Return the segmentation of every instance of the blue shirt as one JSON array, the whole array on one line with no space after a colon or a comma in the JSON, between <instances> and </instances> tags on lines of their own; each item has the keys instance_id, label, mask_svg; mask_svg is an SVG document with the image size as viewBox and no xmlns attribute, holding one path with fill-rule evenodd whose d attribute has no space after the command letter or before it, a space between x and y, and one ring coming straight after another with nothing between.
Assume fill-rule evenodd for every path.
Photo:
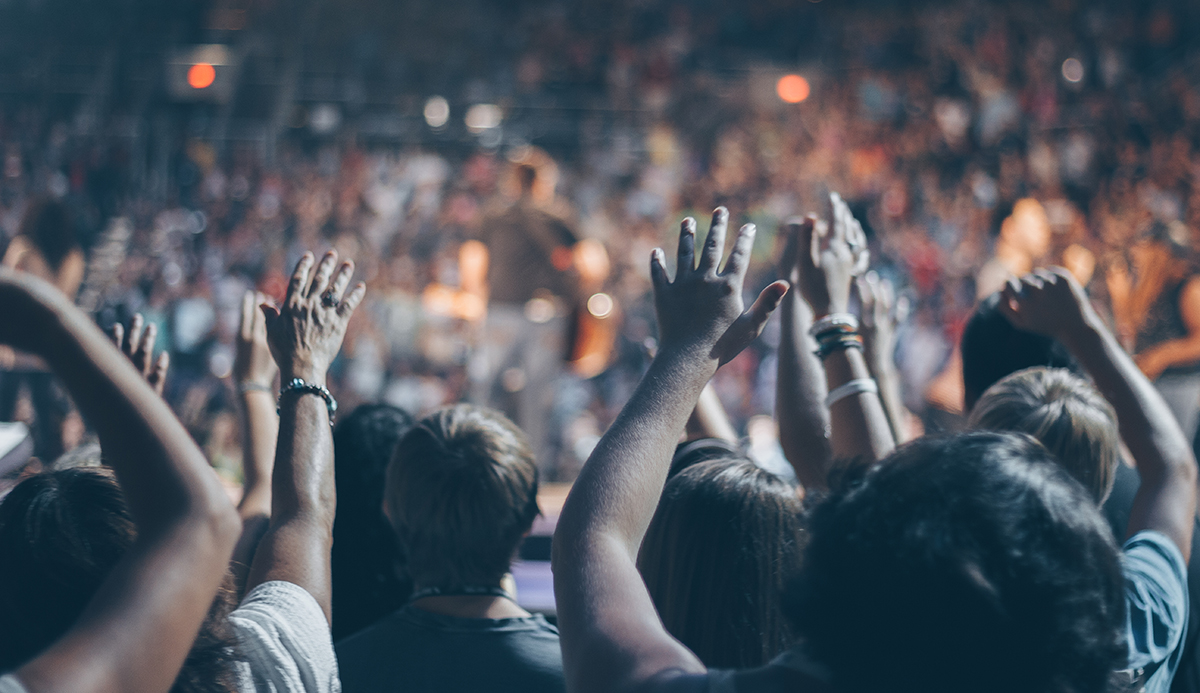
<instances>
[{"instance_id":1,"label":"blue shirt","mask_svg":"<svg viewBox=\"0 0 1200 693\"><path fill-rule=\"evenodd\" d=\"M1128 666L1135 681L1142 682L1145 693L1167 693L1180 662L1189 613L1186 564L1179 550L1172 541L1160 532L1147 530L1138 533L1125 542L1122 554L1122 566L1125 578L1127 614L1125 631L1128 648Z\"/></svg>"}]
</instances>

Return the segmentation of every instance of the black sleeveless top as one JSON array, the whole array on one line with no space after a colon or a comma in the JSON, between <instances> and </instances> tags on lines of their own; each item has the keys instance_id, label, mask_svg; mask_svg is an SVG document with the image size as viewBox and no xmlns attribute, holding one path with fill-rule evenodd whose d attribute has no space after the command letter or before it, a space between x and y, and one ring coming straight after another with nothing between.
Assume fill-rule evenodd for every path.
<instances>
[{"instance_id":1,"label":"black sleeveless top","mask_svg":"<svg viewBox=\"0 0 1200 693\"><path fill-rule=\"evenodd\" d=\"M1191 279L1190 275L1181 280L1165 285L1156 302L1150 307L1149 311L1137 333L1135 353L1140 353L1161 343L1186 337L1189 333L1181 311L1181 299L1186 283ZM1200 360L1195 362L1175 365L1165 370L1163 375L1200 373Z\"/></svg>"}]
</instances>

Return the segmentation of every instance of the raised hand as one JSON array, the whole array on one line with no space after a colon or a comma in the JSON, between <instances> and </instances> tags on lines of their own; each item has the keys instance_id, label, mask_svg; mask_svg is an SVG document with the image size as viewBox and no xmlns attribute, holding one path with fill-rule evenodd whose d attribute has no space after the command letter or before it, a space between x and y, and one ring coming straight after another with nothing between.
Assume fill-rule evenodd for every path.
<instances>
[{"instance_id":1,"label":"raised hand","mask_svg":"<svg viewBox=\"0 0 1200 693\"><path fill-rule=\"evenodd\" d=\"M153 323L146 324L141 313L136 313L131 319L127 330L119 321L112 326L110 335L114 342L160 396L163 391L169 366L169 354L163 350L157 358L153 357L157 334L157 326Z\"/></svg>"},{"instance_id":2,"label":"raised hand","mask_svg":"<svg viewBox=\"0 0 1200 693\"><path fill-rule=\"evenodd\" d=\"M340 349L350 317L365 295L366 287L361 281L346 295L354 269L353 261L345 261L334 271L337 260L337 252L330 250L313 270L314 256L306 252L296 266L281 309L266 305L261 306L270 350L285 380L300 378L311 384L323 385L329 368Z\"/></svg>"},{"instance_id":3,"label":"raised hand","mask_svg":"<svg viewBox=\"0 0 1200 693\"><path fill-rule=\"evenodd\" d=\"M1011 279L1001 293L1000 310L1015 328L1055 338L1065 343L1092 322L1092 309L1084 291L1067 269L1054 267L1049 269L1040 269L1020 279Z\"/></svg>"},{"instance_id":4,"label":"raised hand","mask_svg":"<svg viewBox=\"0 0 1200 693\"><path fill-rule=\"evenodd\" d=\"M259 389L270 388L274 381L278 368L271 354L267 339L266 317L256 306L265 304L267 300L263 294L248 290L243 298L239 330L236 340L236 353L233 368L233 375L238 385L242 387L250 386Z\"/></svg>"},{"instance_id":5,"label":"raised hand","mask_svg":"<svg viewBox=\"0 0 1200 693\"><path fill-rule=\"evenodd\" d=\"M765 288L751 307L745 311L742 290L756 229L749 224L740 229L723 270L720 266L727 231L728 211L720 206L715 212L697 264L695 249L696 222L690 218L683 220L678 247L678 267L673 281L668 279L663 251L656 248L651 259L651 271L660 330L660 350L698 350L721 365L732 359L756 338L788 289L788 282L778 281Z\"/></svg>"},{"instance_id":6,"label":"raised hand","mask_svg":"<svg viewBox=\"0 0 1200 693\"><path fill-rule=\"evenodd\" d=\"M831 193L831 223L818 219L815 215L789 220L787 224L789 233L793 234L796 240L788 243L792 251L791 275L798 283L802 295L817 317L847 311L853 278L865 272L870 260L862 225L854 218L846 204L837 193Z\"/></svg>"},{"instance_id":7,"label":"raised hand","mask_svg":"<svg viewBox=\"0 0 1200 693\"><path fill-rule=\"evenodd\" d=\"M896 328L903 319L904 308L897 303L894 289L890 281L880 277L873 271L855 280L855 287L862 306L861 325L860 329L864 340L864 347L869 359L874 354L889 354L894 345Z\"/></svg>"}]
</instances>

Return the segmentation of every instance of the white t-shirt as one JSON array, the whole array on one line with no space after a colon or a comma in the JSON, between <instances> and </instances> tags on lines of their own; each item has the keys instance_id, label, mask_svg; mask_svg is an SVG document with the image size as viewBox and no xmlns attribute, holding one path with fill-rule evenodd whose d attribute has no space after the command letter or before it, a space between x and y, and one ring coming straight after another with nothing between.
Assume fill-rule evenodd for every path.
<instances>
[{"instance_id":1,"label":"white t-shirt","mask_svg":"<svg viewBox=\"0 0 1200 693\"><path fill-rule=\"evenodd\" d=\"M340 693L341 687L329 624L316 600L303 588L285 581L272 581L257 586L244 598L240 606L230 614L229 621L238 639L237 652L240 662L236 665L239 693Z\"/></svg>"},{"instance_id":2,"label":"white t-shirt","mask_svg":"<svg viewBox=\"0 0 1200 693\"><path fill-rule=\"evenodd\" d=\"M285 581L272 581L257 586L243 600L240 606L229 615L229 622L237 638L236 654L239 660L235 666L239 693L340 693L341 687L329 625L318 603L305 589ZM0 676L0 693L28 693L14 675Z\"/></svg>"}]
</instances>

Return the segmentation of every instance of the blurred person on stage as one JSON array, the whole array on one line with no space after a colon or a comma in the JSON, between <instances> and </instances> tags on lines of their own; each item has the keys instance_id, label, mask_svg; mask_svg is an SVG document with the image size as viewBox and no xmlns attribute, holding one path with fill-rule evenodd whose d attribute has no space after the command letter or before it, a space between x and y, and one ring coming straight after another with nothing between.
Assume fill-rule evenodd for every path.
<instances>
[{"instance_id":1,"label":"blurred person on stage","mask_svg":"<svg viewBox=\"0 0 1200 693\"><path fill-rule=\"evenodd\" d=\"M512 179L517 198L502 210L487 216L482 223L481 240L487 251L485 262L475 264L476 272L485 272L489 302L482 343L473 366L476 400L507 413L527 434L540 469L550 478L556 478L559 442L555 430L555 396L573 347L569 342L572 316L579 313L577 307L602 285L607 273L607 257L600 243L581 241L571 222L566 202L556 199L557 165L543 152L532 148L513 157ZM464 276L464 284L474 283Z\"/></svg>"},{"instance_id":2,"label":"blurred person on stage","mask_svg":"<svg viewBox=\"0 0 1200 693\"><path fill-rule=\"evenodd\" d=\"M1127 273L1119 267L1109 271L1109 285L1119 329L1138 366L1153 382L1172 410L1189 440L1194 441L1200 425L1200 278L1190 245L1190 232L1183 222L1162 223L1156 221L1131 249L1131 272Z\"/></svg>"}]
</instances>

